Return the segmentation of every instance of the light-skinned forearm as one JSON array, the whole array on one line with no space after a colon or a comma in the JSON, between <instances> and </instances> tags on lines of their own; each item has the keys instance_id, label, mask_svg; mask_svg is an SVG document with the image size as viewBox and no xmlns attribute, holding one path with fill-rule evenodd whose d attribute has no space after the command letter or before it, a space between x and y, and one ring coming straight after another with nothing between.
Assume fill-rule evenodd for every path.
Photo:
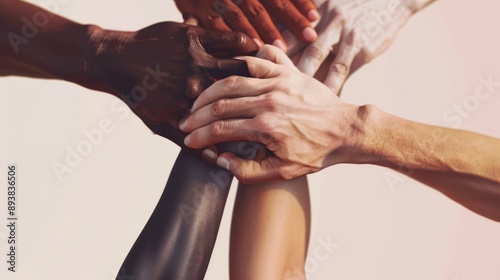
<instances>
[{"instance_id":1,"label":"light-skinned forearm","mask_svg":"<svg viewBox=\"0 0 500 280\"><path fill-rule=\"evenodd\" d=\"M367 111L359 149L362 153L355 162L360 163L369 163L388 167L401 172L438 190L464 206L480 214L496 221L500 221L500 140L476 133L422 124L399 118L386 113L374 107L370 107Z\"/></svg>"}]
</instances>

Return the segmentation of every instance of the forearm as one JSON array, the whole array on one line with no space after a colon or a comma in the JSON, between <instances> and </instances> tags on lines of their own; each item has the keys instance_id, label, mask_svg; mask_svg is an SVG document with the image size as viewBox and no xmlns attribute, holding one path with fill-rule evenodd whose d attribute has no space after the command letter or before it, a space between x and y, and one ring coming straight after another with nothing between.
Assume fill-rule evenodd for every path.
<instances>
[{"instance_id":1,"label":"forearm","mask_svg":"<svg viewBox=\"0 0 500 280\"><path fill-rule=\"evenodd\" d=\"M182 150L172 170L163 194L151 217L132 248L122 266L121 272L139 279L147 279L154 280L165 279L188 280L203 279L211 256L232 178L228 172L207 163L188 150Z\"/></svg>"},{"instance_id":2,"label":"forearm","mask_svg":"<svg viewBox=\"0 0 500 280\"><path fill-rule=\"evenodd\" d=\"M90 82L84 71L86 58L92 51L89 44L90 34L96 27L87 25L81 25L54 14L41 8L22 1L14 0L0 0L0 75L11 75L51 79L60 79L79 84L89 88Z\"/></svg>"},{"instance_id":3,"label":"forearm","mask_svg":"<svg viewBox=\"0 0 500 280\"><path fill-rule=\"evenodd\" d=\"M304 265L305 264L310 231L310 204L307 178L304 176L290 181L264 183L248 185L240 184L238 188L233 214L231 229L230 256L230 278L243 280L262 279L305 279Z\"/></svg>"},{"instance_id":4,"label":"forearm","mask_svg":"<svg viewBox=\"0 0 500 280\"><path fill-rule=\"evenodd\" d=\"M500 167L500 140L487 136L465 131L443 128L421 124L399 118L385 113L372 107L366 115L363 133L363 140L359 148L363 152L357 163L370 163L388 167L403 173L436 189L468 208L480 214L500 222Z\"/></svg>"}]
</instances>

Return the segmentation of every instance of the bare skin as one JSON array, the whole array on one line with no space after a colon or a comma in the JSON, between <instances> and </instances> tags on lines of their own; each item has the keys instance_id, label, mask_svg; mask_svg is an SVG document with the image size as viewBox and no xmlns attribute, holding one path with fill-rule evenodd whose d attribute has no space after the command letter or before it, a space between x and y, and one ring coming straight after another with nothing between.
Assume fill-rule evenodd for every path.
<instances>
[{"instance_id":1,"label":"bare skin","mask_svg":"<svg viewBox=\"0 0 500 280\"><path fill-rule=\"evenodd\" d=\"M14 75L27 77L65 80L88 88L110 93L124 100L137 115L156 133L182 145L183 134L177 129L178 120L188 111L195 98L216 80L234 74L249 76L245 61L213 56L230 57L236 55L250 54L258 50L255 42L243 34L227 32L217 32L178 23L160 23L135 32L108 31L93 25L81 25L24 2L15 0L0 0L0 74L4 76ZM199 154L183 149L175 165L164 192L151 218L124 262L117 279L127 279L130 275L144 279L203 279L211 255L232 177L228 172L202 161ZM23 18L32 18L41 17L46 20L32 28L32 33L27 33ZM218 146L220 151L239 152L240 143Z\"/></svg>"},{"instance_id":2,"label":"bare skin","mask_svg":"<svg viewBox=\"0 0 500 280\"><path fill-rule=\"evenodd\" d=\"M228 57L256 52L258 48L252 39L242 34L229 32L208 31L202 28L171 22L158 23L138 31L131 32L106 30L94 25L84 25L76 23L23 1L11 0L0 0L0 75L11 75L69 81L91 89L109 93L123 100L154 132L182 145L182 134L177 128L178 121L189 109L193 101L201 92L218 79L237 73L248 75L244 61L227 58L216 58L215 56Z\"/></svg>"},{"instance_id":3,"label":"bare skin","mask_svg":"<svg viewBox=\"0 0 500 280\"><path fill-rule=\"evenodd\" d=\"M230 278L239 280L262 279L273 279L296 280L305 279L304 265L306 260L310 229L310 202L306 176L292 180L278 183L265 183L249 185L240 184L234 206L231 232L230 253Z\"/></svg>"},{"instance_id":4,"label":"bare skin","mask_svg":"<svg viewBox=\"0 0 500 280\"><path fill-rule=\"evenodd\" d=\"M223 141L249 140L262 142L272 153L265 157L254 160L244 160L230 153L222 153L213 159L218 165L232 171L239 180L250 182L288 179L314 172L339 163L374 164L391 168L400 172L411 170L405 174L434 188L472 211L496 221L500 221L500 140L471 132L438 127L417 123L390 115L371 105L358 106L342 102L323 84L289 67L260 59L247 57L251 75L257 79L231 77L216 83L199 97L194 105L193 113L184 121L183 131L189 133L184 142L191 147L204 146ZM217 117L202 118L203 113L221 99L230 97L222 102L228 103Z\"/></svg>"},{"instance_id":5,"label":"bare skin","mask_svg":"<svg viewBox=\"0 0 500 280\"><path fill-rule=\"evenodd\" d=\"M279 31L273 22L270 16L274 16L297 36L301 40L305 42L311 42L315 40L317 35L312 27L311 22L317 20L319 16L315 6L311 0L268 0L264 1L254 0L175 0L176 4L186 20L192 18L196 19L201 26L212 30L227 31L231 30L241 32L246 34L255 40L259 46L263 46L263 43L272 44L286 51L286 45L284 40Z\"/></svg>"},{"instance_id":6,"label":"bare skin","mask_svg":"<svg viewBox=\"0 0 500 280\"><path fill-rule=\"evenodd\" d=\"M311 219L310 207L309 188L306 175L289 181L275 182L266 182L255 184L245 184L240 182L233 211L233 217L231 227L230 258L230 273L231 279L273 279L298 280L305 279L305 272L304 268L309 240ZM274 55L265 48L259 53L259 57L278 63L283 63L293 67L289 60L285 60L280 56Z\"/></svg>"}]
</instances>

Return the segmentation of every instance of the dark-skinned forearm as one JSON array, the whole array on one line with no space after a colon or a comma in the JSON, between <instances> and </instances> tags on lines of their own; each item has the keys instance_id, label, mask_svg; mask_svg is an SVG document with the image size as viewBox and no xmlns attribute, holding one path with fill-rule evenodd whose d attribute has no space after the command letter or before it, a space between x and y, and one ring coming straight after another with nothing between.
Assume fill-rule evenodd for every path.
<instances>
[{"instance_id":1,"label":"dark-skinned forearm","mask_svg":"<svg viewBox=\"0 0 500 280\"><path fill-rule=\"evenodd\" d=\"M121 272L139 279L158 280L162 279L189 280L203 279L215 242L219 226L232 178L228 172L207 163L198 156L186 150L182 150L172 170L163 194L151 217L129 253L122 266Z\"/></svg>"},{"instance_id":2,"label":"dark-skinned forearm","mask_svg":"<svg viewBox=\"0 0 500 280\"><path fill-rule=\"evenodd\" d=\"M179 155L173 168L164 191L152 215L122 265L120 275L129 275L138 279L161 280L202 280L207 269L222 217L227 197L233 177L229 172L206 162L200 158L199 152L183 149ZM217 146L222 151L232 151L237 152L243 156L253 157L261 145L241 142L239 143L229 143Z\"/></svg>"},{"instance_id":3,"label":"dark-skinned forearm","mask_svg":"<svg viewBox=\"0 0 500 280\"><path fill-rule=\"evenodd\" d=\"M89 44L90 34L98 27L90 25L82 25L61 17L41 8L19 0L0 0L0 75L7 76L12 75L39 78L64 80L95 89L90 80L85 73L85 63L87 56L94 51Z\"/></svg>"}]
</instances>

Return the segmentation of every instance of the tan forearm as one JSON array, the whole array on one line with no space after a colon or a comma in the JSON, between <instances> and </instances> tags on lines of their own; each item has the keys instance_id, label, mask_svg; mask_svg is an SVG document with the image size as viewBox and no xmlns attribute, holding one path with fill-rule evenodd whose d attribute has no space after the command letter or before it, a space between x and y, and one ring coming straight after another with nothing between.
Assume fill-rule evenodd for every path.
<instances>
[{"instance_id":1,"label":"tan forearm","mask_svg":"<svg viewBox=\"0 0 500 280\"><path fill-rule=\"evenodd\" d=\"M310 209L309 194L306 177L304 176L290 181L265 183L249 185L239 184L233 215L231 230L230 255L230 279L246 280L269 279L304 279L304 267L310 230Z\"/></svg>"},{"instance_id":2,"label":"tan forearm","mask_svg":"<svg viewBox=\"0 0 500 280\"><path fill-rule=\"evenodd\" d=\"M500 182L500 140L487 136L471 132L427 125L405 120L383 112L373 107L367 119L366 134L362 149L371 156L368 160L376 164L393 168L404 167L408 169L448 172L460 174L469 174Z\"/></svg>"},{"instance_id":3,"label":"tan forearm","mask_svg":"<svg viewBox=\"0 0 500 280\"><path fill-rule=\"evenodd\" d=\"M364 152L358 163L370 163L389 167L428 185L443 193L464 206L486 217L500 221L500 140L471 132L438 127L417 123L399 118L385 113L372 107L366 121L364 139L360 148Z\"/></svg>"}]
</instances>

